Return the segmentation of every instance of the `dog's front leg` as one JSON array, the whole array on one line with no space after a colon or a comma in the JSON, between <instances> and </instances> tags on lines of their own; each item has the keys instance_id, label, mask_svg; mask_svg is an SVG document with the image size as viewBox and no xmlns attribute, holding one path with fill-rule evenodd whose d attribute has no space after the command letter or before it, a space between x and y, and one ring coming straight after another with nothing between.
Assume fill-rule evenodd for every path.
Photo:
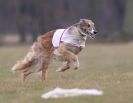
<instances>
[{"instance_id":1,"label":"dog's front leg","mask_svg":"<svg viewBox=\"0 0 133 103\"><path fill-rule=\"evenodd\" d=\"M74 69L77 70L78 69L80 64L79 63L78 57L79 56L75 55L75 59L73 63L74 63Z\"/></svg>"},{"instance_id":2,"label":"dog's front leg","mask_svg":"<svg viewBox=\"0 0 133 103\"><path fill-rule=\"evenodd\" d=\"M57 56L58 56L62 59L60 60L66 61L66 64L60 68L56 70L59 72L62 72L68 69L73 65L74 65L74 69L78 69L79 67L79 63L77 55L76 55L73 53L69 51L64 48L61 48L61 47L55 50L57 51L53 53L55 53L55 55L58 54Z\"/></svg>"},{"instance_id":3,"label":"dog's front leg","mask_svg":"<svg viewBox=\"0 0 133 103\"><path fill-rule=\"evenodd\" d=\"M70 64L71 66L70 62L66 62L62 64L64 65L56 70L58 72L62 72L70 68Z\"/></svg>"},{"instance_id":4,"label":"dog's front leg","mask_svg":"<svg viewBox=\"0 0 133 103\"><path fill-rule=\"evenodd\" d=\"M42 73L41 77L42 81L46 80L46 71L48 67L49 62L45 61L44 62L42 65L41 69Z\"/></svg>"}]
</instances>

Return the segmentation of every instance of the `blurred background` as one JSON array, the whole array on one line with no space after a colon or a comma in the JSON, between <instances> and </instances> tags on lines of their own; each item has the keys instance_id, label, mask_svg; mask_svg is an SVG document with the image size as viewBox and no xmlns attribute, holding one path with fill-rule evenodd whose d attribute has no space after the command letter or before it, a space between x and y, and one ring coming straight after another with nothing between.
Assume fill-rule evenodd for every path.
<instances>
[{"instance_id":1,"label":"blurred background","mask_svg":"<svg viewBox=\"0 0 133 103\"><path fill-rule=\"evenodd\" d=\"M62 28L66 28L66 27L71 25L74 23L79 21L79 19L84 18L92 19L95 23L96 27L97 28L99 32L96 41L103 42L125 42L133 40L133 0L0 0L0 45L10 44L14 44L31 43L36 40L37 36L42 34L53 29Z\"/></svg>"}]
</instances>

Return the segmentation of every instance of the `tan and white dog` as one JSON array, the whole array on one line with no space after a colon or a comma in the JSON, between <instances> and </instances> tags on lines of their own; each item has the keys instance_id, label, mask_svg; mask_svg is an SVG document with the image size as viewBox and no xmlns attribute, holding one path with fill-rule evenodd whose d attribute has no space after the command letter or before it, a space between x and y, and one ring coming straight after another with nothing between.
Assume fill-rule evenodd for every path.
<instances>
[{"instance_id":1,"label":"tan and white dog","mask_svg":"<svg viewBox=\"0 0 133 103\"><path fill-rule=\"evenodd\" d=\"M91 20L85 19L81 19L79 22L65 29L59 29L46 33L38 38L38 40L32 45L31 49L28 53L24 58L23 60L19 61L14 65L12 69L13 71L20 70L23 72L23 82L29 74L41 71L42 73L42 80L45 80L46 71L50 62L51 58L54 58L63 62L65 62L65 64L56 71L61 72L62 72L68 69L72 66L74 66L74 69L78 69L79 67L79 63L77 54L85 47L85 43L88 36L91 38L95 38L95 36L97 32L95 28L94 24Z\"/></svg>"}]
</instances>

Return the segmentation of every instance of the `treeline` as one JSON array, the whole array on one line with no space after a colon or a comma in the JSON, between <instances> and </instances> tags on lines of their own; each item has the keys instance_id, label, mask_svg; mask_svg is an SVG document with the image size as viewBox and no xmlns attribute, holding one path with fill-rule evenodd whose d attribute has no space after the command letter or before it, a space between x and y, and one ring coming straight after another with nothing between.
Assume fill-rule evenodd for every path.
<instances>
[{"instance_id":1,"label":"treeline","mask_svg":"<svg viewBox=\"0 0 133 103\"><path fill-rule=\"evenodd\" d=\"M18 33L20 36L20 42L25 42L27 34L31 34L34 42L35 39L36 41L36 37L41 34L50 30L58 28L65 28L70 25L76 22L81 18L88 18L93 20L96 24L96 26L99 32L98 40L102 40L106 41L110 40L114 41L123 40L132 40L133 38L133 20L132 22L133 14L133 0L0 0L0 34Z\"/></svg>"}]
</instances>

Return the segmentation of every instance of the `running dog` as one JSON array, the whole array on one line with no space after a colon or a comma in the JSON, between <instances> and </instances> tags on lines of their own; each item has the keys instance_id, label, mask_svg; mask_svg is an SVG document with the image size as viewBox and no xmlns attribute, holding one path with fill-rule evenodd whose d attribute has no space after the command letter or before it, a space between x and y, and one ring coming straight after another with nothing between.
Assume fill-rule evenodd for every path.
<instances>
[{"instance_id":1,"label":"running dog","mask_svg":"<svg viewBox=\"0 0 133 103\"><path fill-rule=\"evenodd\" d=\"M42 73L42 77L41 75L42 80L45 80L46 78L46 71L51 60L53 58L60 61L64 62L66 64L64 64L58 69L55 71L62 72L68 69L73 66L74 66L74 69L78 69L79 67L78 54L85 46L86 41L87 37L94 38L97 32L93 23L92 20L84 19L79 19L81 20L77 23L65 29L59 29L48 32L38 38L36 42L32 45L31 49L28 53L24 58L24 59L19 61L13 66L12 71L14 71L21 70L23 74L23 81L25 81L26 77L32 73L39 72L41 71Z\"/></svg>"}]
</instances>

